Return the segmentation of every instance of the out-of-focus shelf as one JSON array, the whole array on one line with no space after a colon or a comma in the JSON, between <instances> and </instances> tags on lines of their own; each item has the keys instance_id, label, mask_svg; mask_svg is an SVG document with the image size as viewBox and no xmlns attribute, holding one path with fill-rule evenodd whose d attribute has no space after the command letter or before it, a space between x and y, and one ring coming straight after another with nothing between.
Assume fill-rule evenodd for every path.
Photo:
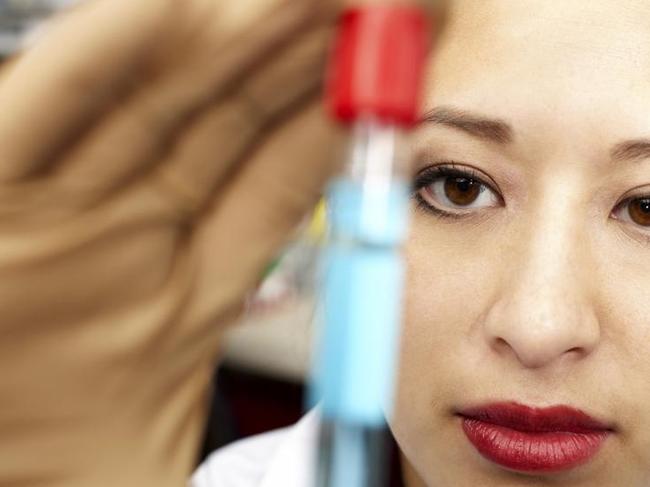
<instances>
[{"instance_id":1,"label":"out-of-focus shelf","mask_svg":"<svg viewBox=\"0 0 650 487\"><path fill-rule=\"evenodd\" d=\"M311 363L313 335L313 317L314 303L305 301L288 304L278 311L249 317L241 323L230 328L226 334L224 352L224 361L230 366L262 375L291 381L302 382L306 380Z\"/></svg>"},{"instance_id":2,"label":"out-of-focus shelf","mask_svg":"<svg viewBox=\"0 0 650 487\"><path fill-rule=\"evenodd\" d=\"M46 20L58 11L69 7L82 0L0 0L0 56L8 56L21 49L36 34L41 23Z\"/></svg>"}]
</instances>

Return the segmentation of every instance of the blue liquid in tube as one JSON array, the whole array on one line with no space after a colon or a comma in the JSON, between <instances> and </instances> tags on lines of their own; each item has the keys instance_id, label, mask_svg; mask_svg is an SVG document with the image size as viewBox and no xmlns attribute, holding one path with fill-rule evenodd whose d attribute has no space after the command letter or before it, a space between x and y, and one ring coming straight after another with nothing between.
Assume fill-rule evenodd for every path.
<instances>
[{"instance_id":1,"label":"blue liquid in tube","mask_svg":"<svg viewBox=\"0 0 650 487\"><path fill-rule=\"evenodd\" d=\"M311 391L312 403L319 402L322 418L318 452L316 486L321 487L380 487L387 477L385 453L382 449L387 417L391 414L398 358L404 282L404 267L402 249L407 233L409 186L403 174L405 163L398 150L400 134L397 128L367 117L359 120L354 126L351 152L345 174L333 181L328 190L329 232L327 244L322 256L320 301L318 313L321 326Z\"/></svg>"}]
</instances>

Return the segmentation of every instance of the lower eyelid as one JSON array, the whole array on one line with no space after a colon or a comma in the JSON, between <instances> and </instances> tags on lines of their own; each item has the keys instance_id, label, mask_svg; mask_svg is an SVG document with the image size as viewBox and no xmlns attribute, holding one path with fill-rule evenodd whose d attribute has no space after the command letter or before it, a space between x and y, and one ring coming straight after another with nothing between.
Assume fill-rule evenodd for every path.
<instances>
[{"instance_id":1,"label":"lower eyelid","mask_svg":"<svg viewBox=\"0 0 650 487\"><path fill-rule=\"evenodd\" d=\"M476 211L456 212L445 211L429 203L416 191L412 196L415 201L417 210L424 211L433 216L442 220L458 220L470 217L476 214Z\"/></svg>"}]
</instances>

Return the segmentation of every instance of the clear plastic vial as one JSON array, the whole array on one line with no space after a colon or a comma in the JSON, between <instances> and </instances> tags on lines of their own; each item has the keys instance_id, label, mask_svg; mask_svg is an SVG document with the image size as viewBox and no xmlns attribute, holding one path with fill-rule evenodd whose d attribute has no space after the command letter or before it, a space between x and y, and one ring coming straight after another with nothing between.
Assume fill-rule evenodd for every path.
<instances>
[{"instance_id":1,"label":"clear plastic vial","mask_svg":"<svg viewBox=\"0 0 650 487\"><path fill-rule=\"evenodd\" d=\"M404 156L401 133L414 127L417 121L419 93L429 37L426 16L419 8L403 5L370 5L346 11L341 17L330 69L327 98L333 117L350 129L351 141L345 171L331 183L327 192L329 233L322 259L318 313L320 324L311 391L312 403L319 402L322 417L315 482L318 487L381 487L387 479L385 452L386 419L391 413L398 358L404 277L402 248L406 238L409 200L408 165Z\"/></svg>"},{"instance_id":2,"label":"clear plastic vial","mask_svg":"<svg viewBox=\"0 0 650 487\"><path fill-rule=\"evenodd\" d=\"M409 191L404 158L399 155L400 130L396 126L383 123L370 116L360 118L354 127L347 171L331 184L328 193L330 228L328 244L324 253L321 296L321 313L323 328L320 332L320 344L317 356L319 376L316 380L322 416L318 463L318 486L381 486L386 473L380 466L385 465L385 418L391 411L399 343L403 280L402 248L407 230Z\"/></svg>"}]
</instances>

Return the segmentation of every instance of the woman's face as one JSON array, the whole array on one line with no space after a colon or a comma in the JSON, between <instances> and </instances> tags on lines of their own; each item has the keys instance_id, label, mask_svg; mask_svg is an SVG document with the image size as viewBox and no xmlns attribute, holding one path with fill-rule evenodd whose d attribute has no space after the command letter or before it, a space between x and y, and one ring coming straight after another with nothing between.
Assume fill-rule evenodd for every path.
<instances>
[{"instance_id":1,"label":"woman's face","mask_svg":"<svg viewBox=\"0 0 650 487\"><path fill-rule=\"evenodd\" d=\"M435 51L426 97L430 116L417 135L417 183L420 188L408 250L407 324L402 346L402 364L397 406L391 426L405 458L410 486L452 487L555 486L650 486L650 7L645 0L458 0L451 3L448 22ZM605 430L579 437L561 409L545 410L552 418L532 423L539 429L545 425L556 433L520 433L488 425L483 432L483 455L469 439L461 412L503 402L541 408L564 405L584 412L600 422ZM518 415L509 410L496 423ZM585 450L597 453L587 460Z\"/></svg>"}]
</instances>

